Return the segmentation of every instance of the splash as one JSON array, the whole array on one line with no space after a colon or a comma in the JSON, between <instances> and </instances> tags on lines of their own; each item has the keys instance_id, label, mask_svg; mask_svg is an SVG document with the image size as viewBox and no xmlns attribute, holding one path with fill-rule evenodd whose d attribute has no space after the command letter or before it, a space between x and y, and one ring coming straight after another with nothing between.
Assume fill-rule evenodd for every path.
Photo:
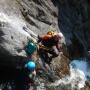
<instances>
[{"instance_id":1,"label":"splash","mask_svg":"<svg viewBox=\"0 0 90 90\"><path fill-rule=\"evenodd\" d=\"M86 77L90 77L90 68L88 62L87 63L84 59L83 61L81 60L75 60L71 62L72 69L73 67L75 69L83 72L86 78L87 81L88 78Z\"/></svg>"},{"instance_id":2,"label":"splash","mask_svg":"<svg viewBox=\"0 0 90 90\"><path fill-rule=\"evenodd\" d=\"M70 84L71 85L71 89L75 88L80 89L84 87L85 85L85 81L89 79L86 77L90 77L90 67L88 67L88 63L84 60L73 60L70 65L70 76L66 76L65 78L59 80L52 84L50 85L53 86L59 86L60 84L64 84L65 85Z\"/></svg>"}]
</instances>

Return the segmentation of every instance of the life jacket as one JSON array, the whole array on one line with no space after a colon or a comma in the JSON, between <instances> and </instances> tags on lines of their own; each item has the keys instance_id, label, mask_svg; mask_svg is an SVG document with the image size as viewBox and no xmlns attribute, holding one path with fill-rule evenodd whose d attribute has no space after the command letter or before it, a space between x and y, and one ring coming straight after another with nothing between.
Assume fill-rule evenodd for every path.
<instances>
[{"instance_id":1,"label":"life jacket","mask_svg":"<svg viewBox=\"0 0 90 90\"><path fill-rule=\"evenodd\" d=\"M50 35L44 35L42 38L42 40L47 41L53 37Z\"/></svg>"},{"instance_id":2,"label":"life jacket","mask_svg":"<svg viewBox=\"0 0 90 90\"><path fill-rule=\"evenodd\" d=\"M42 37L42 44L45 46L50 48L58 43L59 39L58 35L53 35L55 36L50 35L46 35Z\"/></svg>"}]
</instances>

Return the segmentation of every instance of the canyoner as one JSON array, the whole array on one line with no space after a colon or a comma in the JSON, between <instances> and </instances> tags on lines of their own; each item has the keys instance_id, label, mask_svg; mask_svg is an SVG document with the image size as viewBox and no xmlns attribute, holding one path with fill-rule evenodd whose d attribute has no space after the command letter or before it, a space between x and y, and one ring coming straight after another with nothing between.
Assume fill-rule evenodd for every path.
<instances>
[{"instance_id":1,"label":"canyoner","mask_svg":"<svg viewBox=\"0 0 90 90\"><path fill-rule=\"evenodd\" d=\"M25 49L27 56L27 57L24 64L24 71L26 74L28 80L30 84L29 86L31 86L31 84L34 86L36 86L43 81L39 81L42 79L44 81L54 82L55 78L56 78L54 74L54 72L51 68L50 65L52 58L56 57L60 54L58 53L61 52L61 47L62 45L61 40L63 37L62 33L60 33L53 31L48 31L46 35L40 36L39 36L37 40L39 41L35 42L34 41L30 39L29 41L28 39L28 42L24 49ZM52 55L47 55L50 54Z\"/></svg>"},{"instance_id":2,"label":"canyoner","mask_svg":"<svg viewBox=\"0 0 90 90\"><path fill-rule=\"evenodd\" d=\"M28 81L30 83L30 85L33 84L35 86L36 84L36 82L39 83L37 82L37 76L41 75L42 77L40 78L44 77L47 78L48 76L45 75L43 74L46 74L46 72L48 72L48 70L46 70L46 67L43 64L41 66L37 62L38 62L38 54L37 53L38 53L38 50L37 49L38 49L38 44L35 43L35 42L32 41L32 40L29 40L25 48L24 48L26 52L27 55L27 57L24 63L24 72L26 74L26 77L27 77ZM38 69L38 65L40 66ZM42 60L41 60L42 63ZM42 72L42 73L39 73ZM36 74L38 74L36 75ZM42 75L41 74L42 74ZM50 76L49 77L50 77Z\"/></svg>"},{"instance_id":3,"label":"canyoner","mask_svg":"<svg viewBox=\"0 0 90 90\"><path fill-rule=\"evenodd\" d=\"M61 52L62 45L61 40L63 37L63 35L64 34L53 31L48 31L47 34L40 36L38 36L38 43L40 47L39 50L39 52L42 58L43 58L46 63L50 64L52 60L52 58L54 58L58 56L59 56L59 52ZM49 53L50 55L51 56L48 55ZM44 58L45 58L46 59L44 59Z\"/></svg>"},{"instance_id":4,"label":"canyoner","mask_svg":"<svg viewBox=\"0 0 90 90\"><path fill-rule=\"evenodd\" d=\"M50 64L52 60L52 58L57 57L61 51L61 47L62 45L61 40L63 37L62 33L60 33L53 31L48 31L46 35L40 36L36 39L39 41L35 42L31 39L28 40L27 44L23 49L25 50L27 57L25 59L27 60L24 60L23 69L23 70L25 74L25 78L28 85L28 88L32 88L31 87L35 88L35 90L37 90L36 88L40 86L41 84L42 83L47 84L47 82L54 82L56 80L56 76L50 65Z\"/></svg>"}]
</instances>

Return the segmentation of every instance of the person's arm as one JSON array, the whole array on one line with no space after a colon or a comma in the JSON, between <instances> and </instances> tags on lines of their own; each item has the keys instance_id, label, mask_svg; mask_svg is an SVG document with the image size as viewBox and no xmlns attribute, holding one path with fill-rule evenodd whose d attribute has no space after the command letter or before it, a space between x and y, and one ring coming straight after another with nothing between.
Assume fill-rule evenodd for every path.
<instances>
[{"instance_id":1,"label":"person's arm","mask_svg":"<svg viewBox=\"0 0 90 90\"><path fill-rule=\"evenodd\" d=\"M59 43L57 43L56 46L59 52L61 51L61 49L62 45Z\"/></svg>"},{"instance_id":2,"label":"person's arm","mask_svg":"<svg viewBox=\"0 0 90 90\"><path fill-rule=\"evenodd\" d=\"M34 70L33 72L32 70L32 75L35 76L36 76L36 70Z\"/></svg>"},{"instance_id":3,"label":"person's arm","mask_svg":"<svg viewBox=\"0 0 90 90\"><path fill-rule=\"evenodd\" d=\"M40 43L42 40L42 36L41 38L38 34L38 39L37 43Z\"/></svg>"},{"instance_id":4,"label":"person's arm","mask_svg":"<svg viewBox=\"0 0 90 90\"><path fill-rule=\"evenodd\" d=\"M36 70L33 71L29 73L29 77L30 79L34 79L36 76Z\"/></svg>"}]
</instances>

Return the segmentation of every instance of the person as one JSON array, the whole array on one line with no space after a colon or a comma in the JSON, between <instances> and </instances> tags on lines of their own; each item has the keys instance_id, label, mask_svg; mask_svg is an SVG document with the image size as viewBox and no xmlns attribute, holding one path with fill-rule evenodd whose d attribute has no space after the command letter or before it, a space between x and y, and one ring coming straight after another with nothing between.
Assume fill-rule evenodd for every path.
<instances>
[{"instance_id":1,"label":"person","mask_svg":"<svg viewBox=\"0 0 90 90\"><path fill-rule=\"evenodd\" d=\"M36 73L36 64L33 59L28 59L26 63L24 65L24 71L23 69L24 73L23 71L24 75L24 84L25 82L24 86L25 84L28 90L32 85L33 87L35 83Z\"/></svg>"},{"instance_id":2,"label":"person","mask_svg":"<svg viewBox=\"0 0 90 90\"><path fill-rule=\"evenodd\" d=\"M28 60L27 58L24 68L25 66L25 72L27 76L28 74L27 78L28 80L29 79L28 83L29 81L31 85L32 84L36 83L36 77L37 79L36 73L38 75L40 71L43 71L42 74L44 73L45 74L47 72L48 68L47 69L40 63L39 65L38 61L40 60L36 60L35 62L35 56L36 58L35 52L37 52L37 45L31 41L29 41L26 47L26 52L28 56ZM42 62L42 61L41 60L41 62ZM38 66L39 66L39 67L38 68ZM47 76L48 78L48 75ZM28 78L28 77L29 77L30 78Z\"/></svg>"},{"instance_id":3,"label":"person","mask_svg":"<svg viewBox=\"0 0 90 90\"><path fill-rule=\"evenodd\" d=\"M37 51L37 45L32 41L28 41L28 43L26 47L25 48L26 53L28 57L33 58L33 55L36 55Z\"/></svg>"},{"instance_id":4,"label":"person","mask_svg":"<svg viewBox=\"0 0 90 90\"><path fill-rule=\"evenodd\" d=\"M29 40L25 48L25 49L27 56L26 60L24 60L24 72L26 75L28 80L29 78L30 82L34 83L33 82L33 80L36 75L36 65L35 61L37 58L37 46L34 42L30 40L30 42Z\"/></svg>"},{"instance_id":5,"label":"person","mask_svg":"<svg viewBox=\"0 0 90 90\"><path fill-rule=\"evenodd\" d=\"M36 66L35 62L33 60L29 60L25 65L25 68L29 74L29 78L31 79L31 78L36 76L36 69L35 71Z\"/></svg>"},{"instance_id":6,"label":"person","mask_svg":"<svg viewBox=\"0 0 90 90\"><path fill-rule=\"evenodd\" d=\"M49 63L53 60L51 59L54 58L58 56L60 51L61 45L62 45L61 42L62 37L63 39L63 34L62 33L58 33L53 31L48 31L46 35L38 36L38 40L39 48L40 48L39 52L41 52L42 56L43 57L44 57L45 62L49 64L51 64ZM52 55L50 57L48 54L48 53Z\"/></svg>"}]
</instances>

